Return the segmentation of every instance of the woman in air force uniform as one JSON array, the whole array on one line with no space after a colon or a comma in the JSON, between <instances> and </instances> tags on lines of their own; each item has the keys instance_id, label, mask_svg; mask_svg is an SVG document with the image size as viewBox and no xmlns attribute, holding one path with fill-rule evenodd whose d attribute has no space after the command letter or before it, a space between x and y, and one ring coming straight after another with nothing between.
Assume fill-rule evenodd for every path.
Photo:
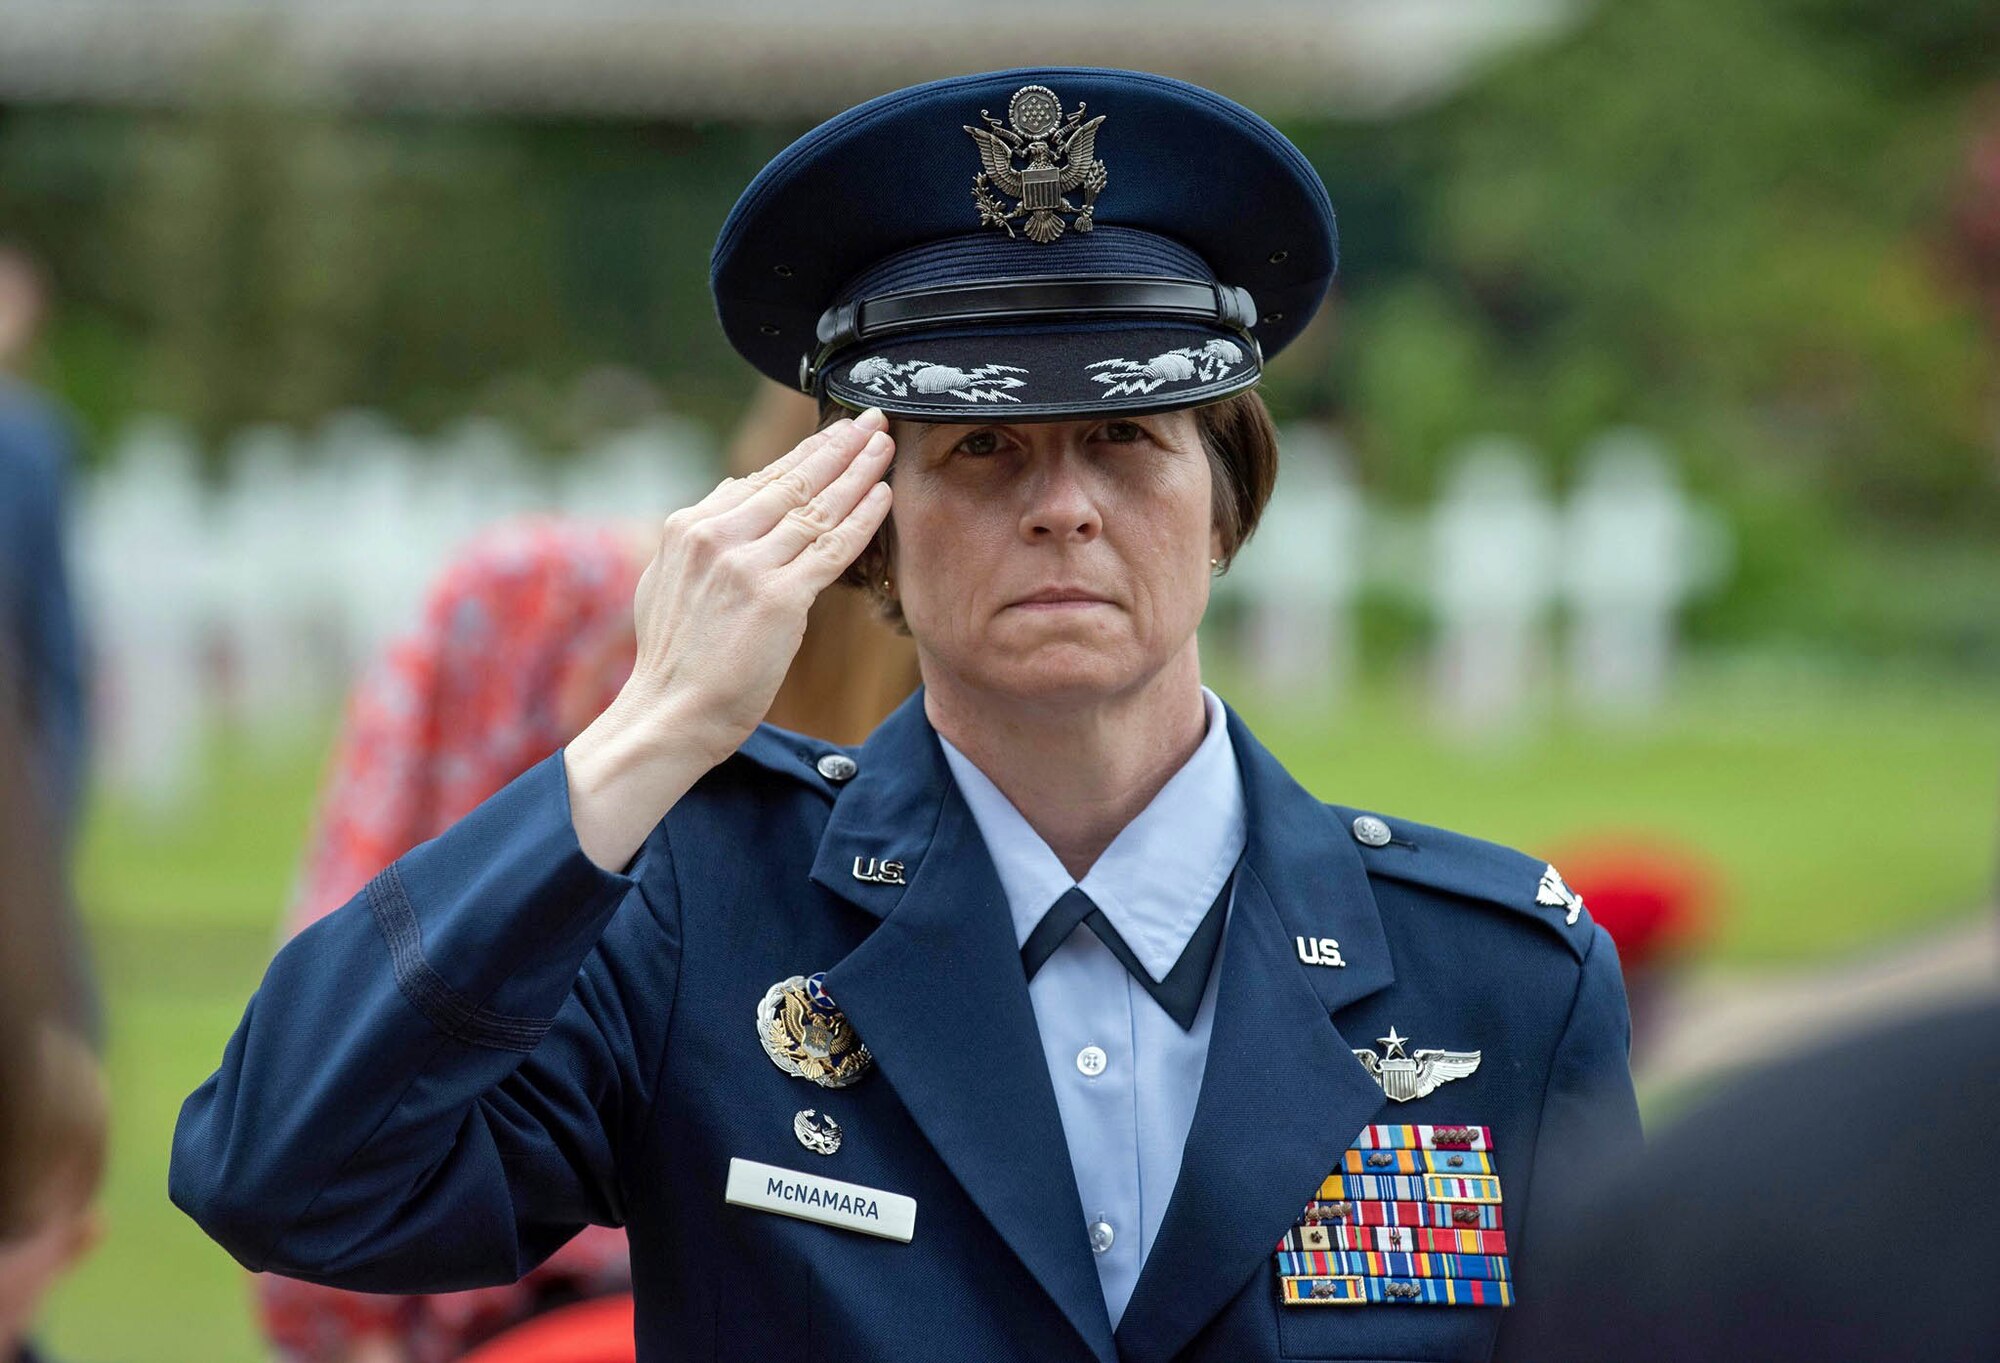
<instances>
[{"instance_id":1,"label":"woman in air force uniform","mask_svg":"<svg viewBox=\"0 0 2000 1363\"><path fill-rule=\"evenodd\" d=\"M1314 170L1268 123L1203 89L1132 71L1047 68L955 78L889 94L840 115L779 155L746 190L716 244L712 282L729 339L759 370L803 384L839 419L761 471L668 518L637 597L640 660L624 692L586 731L283 949L175 1133L172 1196L245 1265L366 1290L437 1291L514 1279L589 1222L629 1228L641 1358L1480 1359L1504 1353L1507 1306L1534 1293L1538 1211L1590 1160L1637 1140L1615 951L1550 866L1489 844L1309 796L1199 679L1195 636L1213 577L1248 537L1275 478L1275 438L1254 384L1322 301L1336 265L1332 210ZM914 636L925 687L852 751L759 726L816 594L847 575Z\"/></svg>"}]
</instances>

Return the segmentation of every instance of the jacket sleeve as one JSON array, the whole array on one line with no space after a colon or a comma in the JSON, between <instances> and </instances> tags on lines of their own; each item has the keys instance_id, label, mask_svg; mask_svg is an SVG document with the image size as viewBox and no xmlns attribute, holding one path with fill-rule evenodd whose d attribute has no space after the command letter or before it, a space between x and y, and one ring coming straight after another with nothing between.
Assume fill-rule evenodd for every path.
<instances>
[{"instance_id":1,"label":"jacket sleeve","mask_svg":"<svg viewBox=\"0 0 2000 1363\"><path fill-rule=\"evenodd\" d=\"M571 825L561 753L533 767L442 835L401 857L349 902L294 939L276 956L214 1072L182 1106L169 1170L171 1197L246 1267L364 1291L444 1291L516 1280L586 1224L623 1222L614 1149L651 1103L677 976L679 925L671 869L663 827L624 874L604 873L579 850Z\"/></svg>"},{"instance_id":2,"label":"jacket sleeve","mask_svg":"<svg viewBox=\"0 0 2000 1363\"><path fill-rule=\"evenodd\" d=\"M1525 1318L1536 1316L1536 1299L1543 1282L1541 1265L1555 1257L1557 1247L1537 1237L1560 1229L1565 1194L1586 1184L1589 1172L1635 1157L1644 1141L1629 1065L1630 1017L1616 949L1607 931L1593 924L1591 945L1585 955L1567 1023L1556 1048L1546 1086L1525 1207L1516 1215L1510 1207L1507 1221L1518 1306L1503 1313L1495 1361L1516 1358L1511 1341Z\"/></svg>"}]
</instances>

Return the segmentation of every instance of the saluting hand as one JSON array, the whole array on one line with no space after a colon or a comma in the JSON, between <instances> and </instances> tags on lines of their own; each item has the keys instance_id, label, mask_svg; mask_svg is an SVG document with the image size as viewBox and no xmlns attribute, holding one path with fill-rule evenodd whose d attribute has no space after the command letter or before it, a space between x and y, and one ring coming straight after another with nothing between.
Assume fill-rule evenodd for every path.
<instances>
[{"instance_id":1,"label":"saluting hand","mask_svg":"<svg viewBox=\"0 0 2000 1363\"><path fill-rule=\"evenodd\" d=\"M638 652L632 676L613 703L565 751L573 823L583 850L597 865L616 870L628 863L654 825L702 774L733 752L763 719L802 641L809 607L864 550L888 514L892 497L883 477L894 451L882 413L872 410L812 435L778 460L749 477L726 480L699 503L666 517L658 549L641 578L634 602Z\"/></svg>"}]
</instances>

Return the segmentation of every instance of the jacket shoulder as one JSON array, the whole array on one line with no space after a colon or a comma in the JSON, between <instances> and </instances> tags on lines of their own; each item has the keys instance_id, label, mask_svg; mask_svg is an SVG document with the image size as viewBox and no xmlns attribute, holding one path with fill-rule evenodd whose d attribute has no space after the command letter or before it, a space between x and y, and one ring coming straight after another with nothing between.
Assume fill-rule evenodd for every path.
<instances>
[{"instance_id":1,"label":"jacket shoulder","mask_svg":"<svg viewBox=\"0 0 2000 1363\"><path fill-rule=\"evenodd\" d=\"M1580 962L1588 952L1593 938L1593 925L1584 904L1549 863L1503 845L1440 828L1361 809L1330 804L1329 809L1351 830L1368 874L1467 899L1523 916L1561 939Z\"/></svg>"},{"instance_id":2,"label":"jacket shoulder","mask_svg":"<svg viewBox=\"0 0 2000 1363\"><path fill-rule=\"evenodd\" d=\"M685 795L675 803L649 837L675 849L671 860L678 865L696 848L730 848L738 858L746 847L814 846L842 785L854 770L848 750L836 744L762 724L733 753L702 775ZM850 765L827 760L836 756Z\"/></svg>"},{"instance_id":3,"label":"jacket shoulder","mask_svg":"<svg viewBox=\"0 0 2000 1363\"><path fill-rule=\"evenodd\" d=\"M820 794L830 803L840 787L857 772L853 749L763 723L746 739L739 749L704 778L704 783L746 780Z\"/></svg>"}]
</instances>

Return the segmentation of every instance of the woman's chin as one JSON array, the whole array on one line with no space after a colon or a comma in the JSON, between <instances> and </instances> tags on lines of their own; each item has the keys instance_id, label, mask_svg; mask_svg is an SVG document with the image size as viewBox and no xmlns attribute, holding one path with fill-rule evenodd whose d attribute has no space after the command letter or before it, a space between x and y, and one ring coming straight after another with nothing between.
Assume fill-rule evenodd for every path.
<instances>
[{"instance_id":1,"label":"woman's chin","mask_svg":"<svg viewBox=\"0 0 2000 1363\"><path fill-rule=\"evenodd\" d=\"M983 668L989 689L1024 700L1083 703L1123 693L1137 683L1143 670L1126 652L1075 640L1041 640L1024 647L1008 648L988 660Z\"/></svg>"}]
</instances>

